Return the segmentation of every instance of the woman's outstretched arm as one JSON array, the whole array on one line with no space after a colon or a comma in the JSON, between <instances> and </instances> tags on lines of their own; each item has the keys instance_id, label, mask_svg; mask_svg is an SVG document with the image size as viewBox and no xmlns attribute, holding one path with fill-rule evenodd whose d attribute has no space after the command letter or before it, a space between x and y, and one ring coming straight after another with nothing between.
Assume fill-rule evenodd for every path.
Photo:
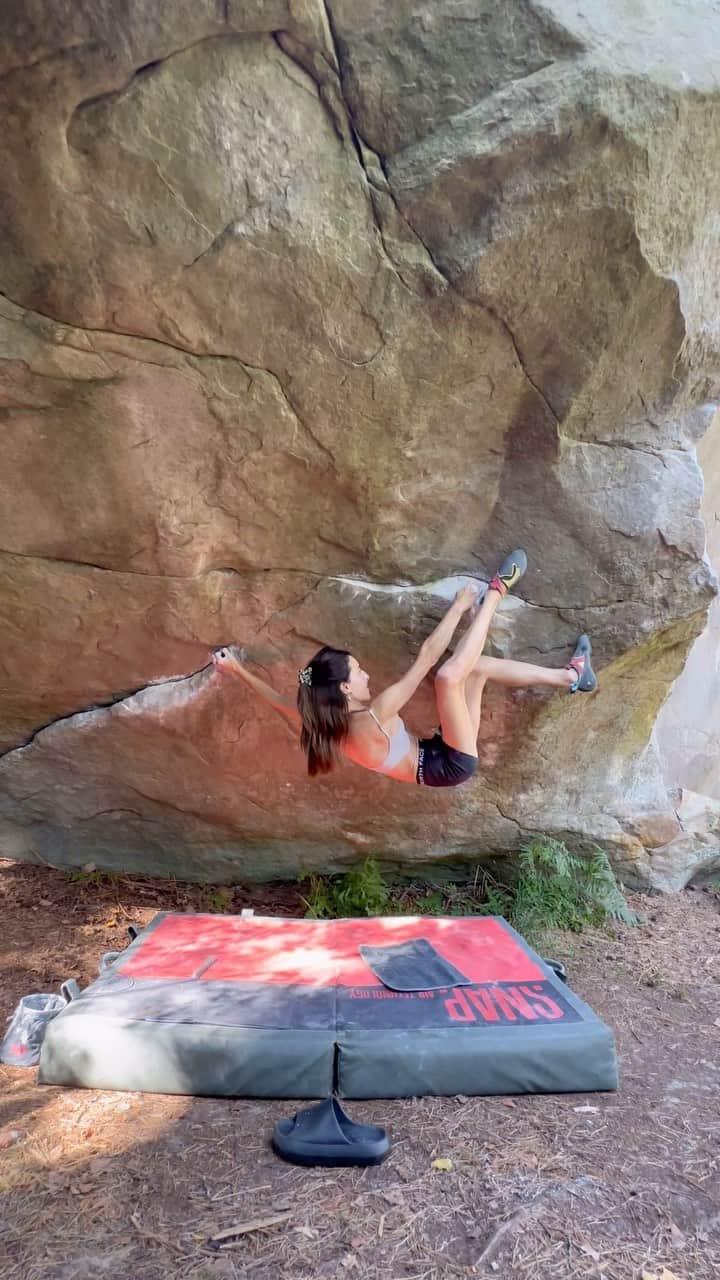
<instances>
[{"instance_id":1,"label":"woman's outstretched arm","mask_svg":"<svg viewBox=\"0 0 720 1280\"><path fill-rule=\"evenodd\" d=\"M295 702L290 698L277 692L269 685L249 670L242 659L241 655L235 647L227 647L216 651L212 655L212 661L218 670L226 671L238 676L287 720L295 729L300 726L300 717Z\"/></svg>"},{"instance_id":2,"label":"woman's outstretched arm","mask_svg":"<svg viewBox=\"0 0 720 1280\"><path fill-rule=\"evenodd\" d=\"M469 585L460 590L443 618L423 644L413 665L403 677L372 700L372 708L381 724L396 715L413 695L425 677L444 654L463 614L477 602L477 590Z\"/></svg>"}]
</instances>

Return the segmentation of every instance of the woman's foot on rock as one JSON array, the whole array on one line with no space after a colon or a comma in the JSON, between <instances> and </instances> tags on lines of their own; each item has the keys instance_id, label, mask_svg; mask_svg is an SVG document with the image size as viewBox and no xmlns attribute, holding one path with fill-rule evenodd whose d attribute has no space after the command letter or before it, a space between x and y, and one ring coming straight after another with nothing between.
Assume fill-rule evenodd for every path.
<instances>
[{"instance_id":1,"label":"woman's foot on rock","mask_svg":"<svg viewBox=\"0 0 720 1280\"><path fill-rule=\"evenodd\" d=\"M527 557L525 551L521 549L516 549L507 555L497 572L488 585L488 590L498 590L502 596L506 595L508 590L512 590L517 584L525 573L527 566Z\"/></svg>"},{"instance_id":2,"label":"woman's foot on rock","mask_svg":"<svg viewBox=\"0 0 720 1280\"><path fill-rule=\"evenodd\" d=\"M569 693L593 691L597 686L597 679L591 665L591 644L587 634L583 633L578 640L573 655L565 669L575 673L576 678L569 688Z\"/></svg>"}]
</instances>

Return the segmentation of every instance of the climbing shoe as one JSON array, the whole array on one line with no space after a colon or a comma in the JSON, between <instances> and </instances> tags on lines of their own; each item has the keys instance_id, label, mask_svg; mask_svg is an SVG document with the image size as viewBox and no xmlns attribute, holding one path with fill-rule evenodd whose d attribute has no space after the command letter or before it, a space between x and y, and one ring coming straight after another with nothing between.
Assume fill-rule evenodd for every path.
<instances>
[{"instance_id":1,"label":"climbing shoe","mask_svg":"<svg viewBox=\"0 0 720 1280\"><path fill-rule=\"evenodd\" d=\"M488 584L488 590L498 590L502 596L515 587L525 573L527 566L527 557L525 551L517 548L506 557L495 575Z\"/></svg>"},{"instance_id":2,"label":"climbing shoe","mask_svg":"<svg viewBox=\"0 0 720 1280\"><path fill-rule=\"evenodd\" d=\"M582 692L589 692L595 689L597 685L597 679L592 669L591 662L591 645L588 635L584 633L578 639L573 655L565 669L575 672L577 678L569 689L569 693Z\"/></svg>"}]
</instances>

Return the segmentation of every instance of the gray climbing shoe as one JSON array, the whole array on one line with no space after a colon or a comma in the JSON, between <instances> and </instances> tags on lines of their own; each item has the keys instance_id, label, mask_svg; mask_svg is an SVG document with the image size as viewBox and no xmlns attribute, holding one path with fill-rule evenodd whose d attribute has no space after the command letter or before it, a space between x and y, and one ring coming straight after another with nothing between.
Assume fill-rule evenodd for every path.
<instances>
[{"instance_id":1,"label":"gray climbing shoe","mask_svg":"<svg viewBox=\"0 0 720 1280\"><path fill-rule=\"evenodd\" d=\"M527 557L525 551L521 549L516 549L507 555L494 577L489 581L488 590L498 590L502 596L506 595L508 590L512 590L517 584L525 573L527 566Z\"/></svg>"},{"instance_id":2,"label":"gray climbing shoe","mask_svg":"<svg viewBox=\"0 0 720 1280\"><path fill-rule=\"evenodd\" d=\"M576 679L569 689L569 693L593 691L597 686L597 679L591 665L591 644L587 634L583 633L578 640L572 657L565 669L573 671L576 675Z\"/></svg>"}]
</instances>

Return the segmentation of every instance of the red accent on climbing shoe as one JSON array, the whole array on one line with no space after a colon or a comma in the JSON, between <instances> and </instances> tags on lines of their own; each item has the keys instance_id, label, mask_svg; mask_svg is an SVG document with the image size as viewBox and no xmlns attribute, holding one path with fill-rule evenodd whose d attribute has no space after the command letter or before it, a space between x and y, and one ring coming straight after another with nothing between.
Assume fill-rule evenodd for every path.
<instances>
[{"instance_id":1,"label":"red accent on climbing shoe","mask_svg":"<svg viewBox=\"0 0 720 1280\"><path fill-rule=\"evenodd\" d=\"M498 590L503 598L507 593L507 586L497 574L490 581L488 585L488 590Z\"/></svg>"}]
</instances>

